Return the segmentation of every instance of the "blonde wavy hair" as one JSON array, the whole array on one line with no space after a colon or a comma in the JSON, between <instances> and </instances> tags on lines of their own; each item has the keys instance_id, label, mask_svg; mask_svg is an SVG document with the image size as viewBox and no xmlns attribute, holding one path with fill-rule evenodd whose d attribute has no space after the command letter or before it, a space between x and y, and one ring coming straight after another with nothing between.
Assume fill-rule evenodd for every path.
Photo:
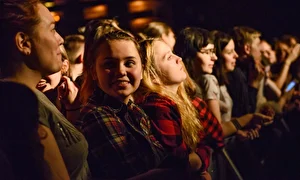
<instances>
[{"instance_id":1,"label":"blonde wavy hair","mask_svg":"<svg viewBox=\"0 0 300 180\"><path fill-rule=\"evenodd\" d=\"M200 140L199 133L203 129L200 123L197 111L193 105L190 98L186 91L185 86L191 85L191 92L194 87L192 81L187 72L187 79L181 83L178 89L177 94L175 94L166 88L162 80L162 74L157 67L155 63L154 54L154 42L160 39L147 39L140 42L141 50L143 65L144 65L143 78L139 89L135 94L136 97L143 95L146 95L152 92L158 93L160 95L170 99L175 102L180 113L182 121L182 129L181 129L184 142L188 145L187 146L193 150L195 149Z\"/></svg>"}]
</instances>

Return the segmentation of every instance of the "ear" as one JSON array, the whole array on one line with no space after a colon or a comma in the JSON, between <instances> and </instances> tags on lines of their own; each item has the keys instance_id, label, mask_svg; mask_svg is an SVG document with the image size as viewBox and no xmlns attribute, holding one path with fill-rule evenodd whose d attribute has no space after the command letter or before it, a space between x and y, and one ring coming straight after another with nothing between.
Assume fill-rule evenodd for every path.
<instances>
[{"instance_id":1,"label":"ear","mask_svg":"<svg viewBox=\"0 0 300 180\"><path fill-rule=\"evenodd\" d=\"M68 60L64 60L62 64L62 69L61 67L62 74L67 74L67 73L69 69L69 61Z\"/></svg>"},{"instance_id":2,"label":"ear","mask_svg":"<svg viewBox=\"0 0 300 180\"><path fill-rule=\"evenodd\" d=\"M251 45L247 43L244 45L244 50L245 54L249 55L251 51Z\"/></svg>"},{"instance_id":3,"label":"ear","mask_svg":"<svg viewBox=\"0 0 300 180\"><path fill-rule=\"evenodd\" d=\"M15 36L15 43L18 50L22 53L26 55L30 55L31 53L32 43L31 45L30 39L28 35L22 32L18 32Z\"/></svg>"}]
</instances>

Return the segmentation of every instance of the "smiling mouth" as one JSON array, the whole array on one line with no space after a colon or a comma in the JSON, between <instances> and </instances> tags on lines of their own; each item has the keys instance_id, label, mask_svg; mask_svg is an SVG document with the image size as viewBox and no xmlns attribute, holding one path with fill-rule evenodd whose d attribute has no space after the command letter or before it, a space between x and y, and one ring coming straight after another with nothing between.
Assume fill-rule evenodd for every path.
<instances>
[{"instance_id":1,"label":"smiling mouth","mask_svg":"<svg viewBox=\"0 0 300 180\"><path fill-rule=\"evenodd\" d=\"M129 84L129 81L125 80L116 80L115 82L114 80L112 84L122 85L126 85Z\"/></svg>"}]
</instances>

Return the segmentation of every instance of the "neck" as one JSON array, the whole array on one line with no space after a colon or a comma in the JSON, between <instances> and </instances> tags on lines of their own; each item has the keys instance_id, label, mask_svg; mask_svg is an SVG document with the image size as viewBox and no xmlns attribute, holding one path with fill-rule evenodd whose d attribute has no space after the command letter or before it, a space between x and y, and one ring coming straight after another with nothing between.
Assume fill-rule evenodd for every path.
<instances>
[{"instance_id":1,"label":"neck","mask_svg":"<svg viewBox=\"0 0 300 180\"><path fill-rule=\"evenodd\" d=\"M82 74L83 68L83 64L81 63L77 64L70 64L69 70L70 74L69 74L73 81L75 81L76 78Z\"/></svg>"},{"instance_id":2,"label":"neck","mask_svg":"<svg viewBox=\"0 0 300 180\"><path fill-rule=\"evenodd\" d=\"M12 76L4 78L5 81L10 81L18 83L23 84L32 90L36 89L36 86L42 77L41 73L28 68L26 65L22 64L21 68Z\"/></svg>"},{"instance_id":3,"label":"neck","mask_svg":"<svg viewBox=\"0 0 300 180\"><path fill-rule=\"evenodd\" d=\"M175 94L177 94L178 88L179 88L179 84L176 84L172 85L167 85L164 87Z\"/></svg>"},{"instance_id":4,"label":"neck","mask_svg":"<svg viewBox=\"0 0 300 180\"><path fill-rule=\"evenodd\" d=\"M123 98L125 99L120 99L123 103L128 104L129 100L134 101L134 99L132 95L128 95L130 96Z\"/></svg>"}]
</instances>

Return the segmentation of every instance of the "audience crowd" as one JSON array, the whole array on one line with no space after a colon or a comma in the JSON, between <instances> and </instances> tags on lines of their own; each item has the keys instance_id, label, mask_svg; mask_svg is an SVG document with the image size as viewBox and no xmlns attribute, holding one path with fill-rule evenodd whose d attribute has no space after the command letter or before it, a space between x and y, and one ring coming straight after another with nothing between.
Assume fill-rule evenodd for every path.
<instances>
[{"instance_id":1,"label":"audience crowd","mask_svg":"<svg viewBox=\"0 0 300 180\"><path fill-rule=\"evenodd\" d=\"M0 4L0 40L4 43L1 47L0 74L1 117L0 138L0 179L12 180L19 179L83 180L106 179L127 179L131 180L162 179L236 180L283 180L300 178L300 134L298 130L300 109L300 44L296 36L286 34L271 41L264 38L264 34L251 27L245 26L234 26L230 31L208 30L201 27L186 27L175 33L171 26L163 22L155 21L149 23L139 32L131 32L120 27L116 19L99 19L88 22L85 27L84 33L72 34L63 37L56 31L54 19L48 9L38 0L3 0Z\"/></svg>"}]
</instances>

